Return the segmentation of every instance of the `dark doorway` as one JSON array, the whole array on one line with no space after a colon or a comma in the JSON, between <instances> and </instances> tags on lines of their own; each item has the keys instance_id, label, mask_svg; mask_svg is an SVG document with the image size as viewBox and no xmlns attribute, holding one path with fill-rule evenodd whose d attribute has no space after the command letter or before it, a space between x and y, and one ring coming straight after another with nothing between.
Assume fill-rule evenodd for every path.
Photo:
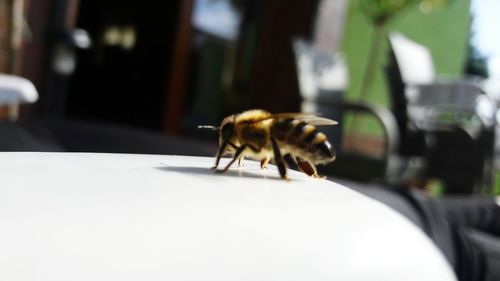
<instances>
[{"instance_id":1,"label":"dark doorway","mask_svg":"<svg viewBox=\"0 0 500 281\"><path fill-rule=\"evenodd\" d=\"M77 51L77 65L74 73L71 77L69 83L66 116L83 119L110 122L160 130L163 124L167 80L170 70L171 51L173 44L179 1L167 1L96 0L92 1L81 1L76 26L87 31L93 42L91 49Z\"/></svg>"}]
</instances>

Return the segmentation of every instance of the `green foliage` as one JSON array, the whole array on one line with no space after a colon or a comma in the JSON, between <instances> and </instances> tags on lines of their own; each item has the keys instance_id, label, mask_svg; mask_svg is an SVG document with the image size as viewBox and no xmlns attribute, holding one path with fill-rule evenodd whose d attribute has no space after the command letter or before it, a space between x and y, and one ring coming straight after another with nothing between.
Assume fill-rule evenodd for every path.
<instances>
[{"instance_id":1,"label":"green foliage","mask_svg":"<svg viewBox=\"0 0 500 281\"><path fill-rule=\"evenodd\" d=\"M387 23L387 21L391 19L398 14L403 10L421 1L422 0L360 0L359 4L362 12L371 20L373 25L383 25Z\"/></svg>"},{"instance_id":2,"label":"green foliage","mask_svg":"<svg viewBox=\"0 0 500 281\"><path fill-rule=\"evenodd\" d=\"M455 1L433 0L435 8L432 13L423 13L421 8L426 2L419 1L420 5L410 5L396 17L392 18L388 26L387 31L398 31L429 48L433 58L435 69L438 74L445 74L452 77L461 75L464 68L467 51L470 19L469 10L470 0ZM360 90L370 51L370 41L373 37L374 30L372 22L368 21L366 16L360 9L361 1L368 2L377 2L383 0L351 0L348 12L346 26L342 43L342 51L345 55L349 69L349 77L350 81L347 95L347 99L357 99ZM381 49L381 55L374 76L373 84L369 89L370 93L365 101L389 106L389 97L383 67L387 62L388 44L384 39Z\"/></svg>"},{"instance_id":3,"label":"green foliage","mask_svg":"<svg viewBox=\"0 0 500 281\"><path fill-rule=\"evenodd\" d=\"M359 5L362 12L364 14L371 20L373 25L383 25L393 18L398 15L403 11L419 3L421 10L429 12L437 9L445 4L449 4L450 0L360 0Z\"/></svg>"}]
</instances>

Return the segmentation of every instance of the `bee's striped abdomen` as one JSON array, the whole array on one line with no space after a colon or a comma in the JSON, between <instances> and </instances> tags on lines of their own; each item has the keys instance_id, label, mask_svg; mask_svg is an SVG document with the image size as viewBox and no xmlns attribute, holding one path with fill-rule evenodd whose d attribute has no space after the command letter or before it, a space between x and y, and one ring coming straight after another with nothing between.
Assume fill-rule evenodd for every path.
<instances>
[{"instance_id":1,"label":"bee's striped abdomen","mask_svg":"<svg viewBox=\"0 0 500 281\"><path fill-rule=\"evenodd\" d=\"M314 146L315 149L317 154L319 154L322 158L331 159L331 160L335 159L335 154L331 145L328 140L325 139L324 141L319 143L315 145Z\"/></svg>"},{"instance_id":2,"label":"bee's striped abdomen","mask_svg":"<svg viewBox=\"0 0 500 281\"><path fill-rule=\"evenodd\" d=\"M274 124L271 131L272 135L279 141L285 141L287 137L288 133L289 134L293 127L293 123L294 119L290 118L286 118L286 119L277 120Z\"/></svg>"},{"instance_id":3,"label":"bee's striped abdomen","mask_svg":"<svg viewBox=\"0 0 500 281\"><path fill-rule=\"evenodd\" d=\"M271 131L271 133L277 140L282 142L293 148L296 151L291 151L291 153L313 162L318 163L331 162L335 157L331 144L328 141L325 135L317 130L316 127L305 122L290 118L285 119L276 120Z\"/></svg>"}]
</instances>

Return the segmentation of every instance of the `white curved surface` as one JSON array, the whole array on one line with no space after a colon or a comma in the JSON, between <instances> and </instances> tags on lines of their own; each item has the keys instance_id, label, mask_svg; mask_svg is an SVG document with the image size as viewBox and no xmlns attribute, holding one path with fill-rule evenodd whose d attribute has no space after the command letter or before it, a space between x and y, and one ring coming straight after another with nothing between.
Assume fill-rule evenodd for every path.
<instances>
[{"instance_id":1,"label":"white curved surface","mask_svg":"<svg viewBox=\"0 0 500 281\"><path fill-rule=\"evenodd\" d=\"M453 273L443 257L428 239L409 222L386 206L337 184L324 180L310 179L297 172L291 172L291 181L280 180L275 166L261 172L256 162L247 161L241 171L236 168L223 175L208 170L214 159L193 157L138 155L31 153L0 153L1 188L0 193L0 280L260 280L455 280Z\"/></svg>"}]
</instances>

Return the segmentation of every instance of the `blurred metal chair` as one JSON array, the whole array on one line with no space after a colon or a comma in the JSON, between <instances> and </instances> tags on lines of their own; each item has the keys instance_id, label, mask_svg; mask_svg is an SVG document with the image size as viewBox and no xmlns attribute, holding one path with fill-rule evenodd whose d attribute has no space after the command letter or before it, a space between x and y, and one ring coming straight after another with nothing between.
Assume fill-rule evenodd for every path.
<instances>
[{"instance_id":1,"label":"blurred metal chair","mask_svg":"<svg viewBox=\"0 0 500 281\"><path fill-rule=\"evenodd\" d=\"M493 165L495 130L495 118L496 106L493 100L483 91L479 80L472 77L465 77L461 79L440 79L436 77L431 55L428 49L398 33L394 33L389 36L390 47L389 62L386 71L392 102L392 111L396 117L401 139L398 154L408 158L419 158L426 163L424 178L436 178L442 180L446 187L446 193L468 193L489 191L493 184Z\"/></svg>"},{"instance_id":2,"label":"blurred metal chair","mask_svg":"<svg viewBox=\"0 0 500 281\"><path fill-rule=\"evenodd\" d=\"M337 154L336 161L326 166L318 167L321 173L362 181L370 181L379 180L387 182L393 173L391 170L394 165L392 164L393 156L398 150L399 142L399 134L397 124L391 112L384 107L363 103L345 101L343 96L348 83L348 74L345 62L340 54L330 54L323 52L302 39L295 39L293 43L298 75L300 90L302 97L302 111L316 114L339 121L339 126L324 127L320 130L325 132L334 146ZM343 140L344 136L343 132L344 118L346 114L360 114L367 115L376 120L383 130L383 152L379 155L369 155L353 150L345 150Z\"/></svg>"}]
</instances>

